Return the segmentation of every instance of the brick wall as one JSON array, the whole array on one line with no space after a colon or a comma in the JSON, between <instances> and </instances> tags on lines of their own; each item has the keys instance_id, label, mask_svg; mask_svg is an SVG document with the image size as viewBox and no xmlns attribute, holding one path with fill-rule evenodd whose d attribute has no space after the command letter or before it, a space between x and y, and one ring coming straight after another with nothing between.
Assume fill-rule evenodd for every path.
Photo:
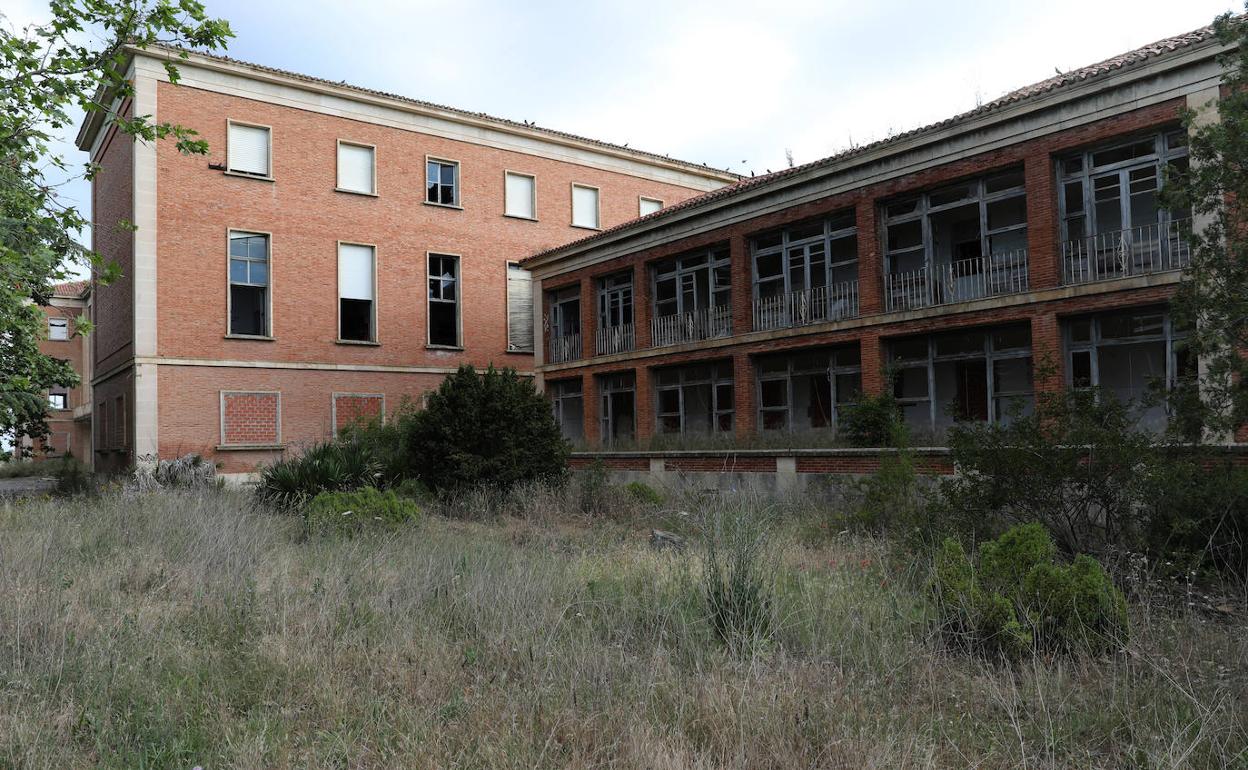
<instances>
[{"instance_id":1,"label":"brick wall","mask_svg":"<svg viewBox=\"0 0 1248 770\"><path fill-rule=\"evenodd\" d=\"M238 392L222 391L221 396L221 433L223 445L258 446L279 444L281 439L280 412L280 393Z\"/></svg>"},{"instance_id":2,"label":"brick wall","mask_svg":"<svg viewBox=\"0 0 1248 770\"><path fill-rule=\"evenodd\" d=\"M366 423L373 420L383 418L385 413L383 394L348 394L338 393L333 395L334 434L343 428L361 422Z\"/></svg>"},{"instance_id":3,"label":"brick wall","mask_svg":"<svg viewBox=\"0 0 1248 770\"><path fill-rule=\"evenodd\" d=\"M92 230L93 247L106 261L116 265L121 274L107 285L93 280L92 289L96 326L93 337L95 371L102 374L129 360L133 354L133 282L131 278L133 263L133 233L123 226L123 222L133 222L133 142L114 128L103 138L97 161L100 167L92 186L93 225ZM129 105L122 108L123 115L129 115Z\"/></svg>"}]
</instances>

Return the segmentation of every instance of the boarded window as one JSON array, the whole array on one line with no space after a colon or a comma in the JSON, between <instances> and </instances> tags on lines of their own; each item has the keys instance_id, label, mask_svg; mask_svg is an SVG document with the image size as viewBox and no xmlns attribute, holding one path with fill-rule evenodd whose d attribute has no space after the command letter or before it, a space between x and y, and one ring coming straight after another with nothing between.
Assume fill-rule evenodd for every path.
<instances>
[{"instance_id":1,"label":"boarded window","mask_svg":"<svg viewBox=\"0 0 1248 770\"><path fill-rule=\"evenodd\" d=\"M384 420L384 394L334 393L332 397L331 407L332 411L333 430L335 435L343 429L358 423L367 423L375 420L379 421Z\"/></svg>"},{"instance_id":2,"label":"boarded window","mask_svg":"<svg viewBox=\"0 0 1248 770\"><path fill-rule=\"evenodd\" d=\"M338 147L338 188L347 191L371 194L376 193L374 173L374 148L370 147L339 142Z\"/></svg>"},{"instance_id":3,"label":"boarded window","mask_svg":"<svg viewBox=\"0 0 1248 770\"><path fill-rule=\"evenodd\" d=\"M267 446L279 444L281 439L280 422L280 392L256 392L222 391L220 397L221 423L221 441L224 446Z\"/></svg>"},{"instance_id":4,"label":"boarded window","mask_svg":"<svg viewBox=\"0 0 1248 770\"><path fill-rule=\"evenodd\" d=\"M67 340L69 337L69 323L67 318L49 318L49 340Z\"/></svg>"},{"instance_id":5,"label":"boarded window","mask_svg":"<svg viewBox=\"0 0 1248 770\"><path fill-rule=\"evenodd\" d=\"M657 199L642 197L639 200L639 216L644 216L659 211L663 206L663 202Z\"/></svg>"},{"instance_id":6,"label":"boarded window","mask_svg":"<svg viewBox=\"0 0 1248 770\"><path fill-rule=\"evenodd\" d=\"M505 212L507 216L536 219L535 177L528 175L511 172L507 172L505 178Z\"/></svg>"},{"instance_id":7,"label":"boarded window","mask_svg":"<svg viewBox=\"0 0 1248 770\"><path fill-rule=\"evenodd\" d=\"M573 226L597 229L599 225L599 192L596 188L573 184L572 189L572 222Z\"/></svg>"}]
</instances>

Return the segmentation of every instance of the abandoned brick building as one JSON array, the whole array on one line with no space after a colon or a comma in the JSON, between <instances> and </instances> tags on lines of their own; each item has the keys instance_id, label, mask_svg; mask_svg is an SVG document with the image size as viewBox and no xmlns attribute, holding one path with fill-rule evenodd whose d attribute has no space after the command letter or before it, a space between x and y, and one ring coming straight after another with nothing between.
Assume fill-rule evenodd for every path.
<instances>
[{"instance_id":1,"label":"abandoned brick building","mask_svg":"<svg viewBox=\"0 0 1248 770\"><path fill-rule=\"evenodd\" d=\"M418 398L464 362L533 371L533 296L528 276L516 263L527 255L627 221L737 180L735 174L559 132L222 58L194 54L176 61L182 80L171 85L163 64L174 52L150 50L130 54L133 103L113 103L116 112L191 126L210 144L208 157L180 155L172 142L136 143L108 128L103 114L90 116L76 142L102 169L93 182L94 247L122 268L122 279L94 287L96 331L94 335L95 463L102 470L124 468L141 457L199 452L228 474L241 473L331 435L350 420L394 411L404 398Z\"/></svg>"},{"instance_id":2,"label":"abandoned brick building","mask_svg":"<svg viewBox=\"0 0 1248 770\"><path fill-rule=\"evenodd\" d=\"M536 371L567 437L591 445L632 446L665 434L746 436L771 431L834 431L846 405L891 387L916 435L936 437L956 419L1002 420L1032 406L1036 392L1091 384L1131 398L1196 366L1166 306L1191 255L1180 233L1188 212L1164 210L1157 197L1169 168L1179 172L1187 165L1187 134L1180 121L1184 109L1198 110L1198 120L1215 120L1222 70L1215 58L1223 46L1204 28L1035 84L943 122L767 176L746 179L525 259L542 308ZM1164 406L1142 410L1141 421L1156 426L1165 420Z\"/></svg>"},{"instance_id":3,"label":"abandoned brick building","mask_svg":"<svg viewBox=\"0 0 1248 770\"><path fill-rule=\"evenodd\" d=\"M91 318L91 289L89 281L76 280L56 284L48 305L42 308L46 323L46 338L39 340L38 347L42 354L67 361L82 381L73 388L55 387L48 393L47 436L33 441L26 436L20 439L35 460L53 459L71 455L89 467L93 461L92 442L93 403L92 398L90 336L77 333L78 317Z\"/></svg>"}]
</instances>

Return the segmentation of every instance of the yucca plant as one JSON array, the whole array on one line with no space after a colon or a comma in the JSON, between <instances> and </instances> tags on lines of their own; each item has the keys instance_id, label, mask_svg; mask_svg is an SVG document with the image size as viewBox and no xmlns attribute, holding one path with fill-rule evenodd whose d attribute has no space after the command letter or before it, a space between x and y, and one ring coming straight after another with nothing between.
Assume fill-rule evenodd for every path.
<instances>
[{"instance_id":1,"label":"yucca plant","mask_svg":"<svg viewBox=\"0 0 1248 770\"><path fill-rule=\"evenodd\" d=\"M266 467L262 472L257 491L260 500L283 511L297 511L320 492L349 490L375 485L378 472L375 462L365 453L358 451L351 445L340 443L324 443L312 447L299 457L283 460Z\"/></svg>"}]
</instances>

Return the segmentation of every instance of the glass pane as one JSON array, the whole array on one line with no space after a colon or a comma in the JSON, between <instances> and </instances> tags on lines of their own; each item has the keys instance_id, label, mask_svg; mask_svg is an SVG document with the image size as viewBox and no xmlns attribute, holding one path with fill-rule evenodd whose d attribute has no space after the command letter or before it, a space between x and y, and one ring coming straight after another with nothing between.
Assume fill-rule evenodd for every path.
<instances>
[{"instance_id":1,"label":"glass pane","mask_svg":"<svg viewBox=\"0 0 1248 770\"><path fill-rule=\"evenodd\" d=\"M230 281L237 283L246 283L248 278L247 262L243 260L230 259Z\"/></svg>"},{"instance_id":2,"label":"glass pane","mask_svg":"<svg viewBox=\"0 0 1248 770\"><path fill-rule=\"evenodd\" d=\"M807 223L795 226L790 229L789 238L790 242L800 241L812 238L822 237L824 233L824 224L821 220L817 222Z\"/></svg>"},{"instance_id":3,"label":"glass pane","mask_svg":"<svg viewBox=\"0 0 1248 770\"><path fill-rule=\"evenodd\" d=\"M1020 358L994 361L994 391L999 394L1020 392L1032 390L1032 371L1030 358Z\"/></svg>"},{"instance_id":4,"label":"glass pane","mask_svg":"<svg viewBox=\"0 0 1248 770\"><path fill-rule=\"evenodd\" d=\"M974 199L977 195L977 184L964 182L935 190L929 196L930 205L934 207L965 200Z\"/></svg>"},{"instance_id":5,"label":"glass pane","mask_svg":"<svg viewBox=\"0 0 1248 770\"><path fill-rule=\"evenodd\" d=\"M1101 338L1108 340L1145 336L1162 335L1164 328L1164 311L1141 311L1105 316L1100 319Z\"/></svg>"},{"instance_id":6,"label":"glass pane","mask_svg":"<svg viewBox=\"0 0 1248 770\"><path fill-rule=\"evenodd\" d=\"M1083 168L1083 156L1079 155L1068 158L1063 161L1062 168L1063 173L1069 175L1081 172Z\"/></svg>"},{"instance_id":7,"label":"glass pane","mask_svg":"<svg viewBox=\"0 0 1248 770\"><path fill-rule=\"evenodd\" d=\"M1129 176L1130 192L1130 214L1132 227L1138 227L1156 224L1158 208L1157 199L1158 180L1156 167L1151 166L1145 169L1138 169L1131 171ZM1146 238L1153 234L1143 233Z\"/></svg>"},{"instance_id":8,"label":"glass pane","mask_svg":"<svg viewBox=\"0 0 1248 770\"><path fill-rule=\"evenodd\" d=\"M1020 325L994 330L992 334L992 344L995 351L1030 348L1031 342L1030 328L1026 325Z\"/></svg>"},{"instance_id":9,"label":"glass pane","mask_svg":"<svg viewBox=\"0 0 1248 770\"><path fill-rule=\"evenodd\" d=\"M756 261L758 278L762 279L782 275L783 265L782 258L780 252L759 257Z\"/></svg>"},{"instance_id":10,"label":"glass pane","mask_svg":"<svg viewBox=\"0 0 1248 770\"><path fill-rule=\"evenodd\" d=\"M922 244L922 222L917 220L900 224L891 225L887 227L887 247L889 251L916 247Z\"/></svg>"},{"instance_id":11,"label":"glass pane","mask_svg":"<svg viewBox=\"0 0 1248 770\"><path fill-rule=\"evenodd\" d=\"M928 356L928 346L926 337L898 339L890 344L893 360L926 360Z\"/></svg>"},{"instance_id":12,"label":"glass pane","mask_svg":"<svg viewBox=\"0 0 1248 770\"><path fill-rule=\"evenodd\" d=\"M992 193L1007 189L1022 187L1024 184L1024 173L1022 168L1016 168L988 177L985 181L985 188L987 193Z\"/></svg>"},{"instance_id":13,"label":"glass pane","mask_svg":"<svg viewBox=\"0 0 1248 770\"><path fill-rule=\"evenodd\" d=\"M1088 387L1092 385L1091 351L1076 351L1071 354L1071 382L1072 386L1077 388Z\"/></svg>"},{"instance_id":14,"label":"glass pane","mask_svg":"<svg viewBox=\"0 0 1248 770\"><path fill-rule=\"evenodd\" d=\"M756 236L753 241L753 246L755 250L762 250L768 248L779 246L782 242L782 231L777 230Z\"/></svg>"},{"instance_id":15,"label":"glass pane","mask_svg":"<svg viewBox=\"0 0 1248 770\"><path fill-rule=\"evenodd\" d=\"M1122 229L1122 222L1120 198L1121 194L1119 176L1117 174L1110 176L1094 179L1094 204L1097 232L1102 233L1114 232Z\"/></svg>"},{"instance_id":16,"label":"glass pane","mask_svg":"<svg viewBox=\"0 0 1248 770\"><path fill-rule=\"evenodd\" d=\"M1092 159L1092 167L1100 167L1155 154L1155 140L1150 137L1146 139L1136 141L1129 144L1100 151L1093 154Z\"/></svg>"},{"instance_id":17,"label":"glass pane","mask_svg":"<svg viewBox=\"0 0 1248 770\"><path fill-rule=\"evenodd\" d=\"M1063 186L1063 190L1065 211L1068 216L1074 214L1084 211L1083 186L1082 180L1068 183Z\"/></svg>"},{"instance_id":18,"label":"glass pane","mask_svg":"<svg viewBox=\"0 0 1248 770\"><path fill-rule=\"evenodd\" d=\"M840 367L848 367L860 365L860 351L858 345L840 348L835 351L835 366Z\"/></svg>"},{"instance_id":19,"label":"glass pane","mask_svg":"<svg viewBox=\"0 0 1248 770\"><path fill-rule=\"evenodd\" d=\"M836 375L836 401L839 404L850 403L857 401L861 394L861 373L846 373Z\"/></svg>"},{"instance_id":20,"label":"glass pane","mask_svg":"<svg viewBox=\"0 0 1248 770\"><path fill-rule=\"evenodd\" d=\"M993 230L1007 227L1026 223L1026 205L1025 198L1021 195L987 203L988 229Z\"/></svg>"},{"instance_id":21,"label":"glass pane","mask_svg":"<svg viewBox=\"0 0 1248 770\"><path fill-rule=\"evenodd\" d=\"M661 413L678 413L680 401L678 389L666 389L658 391L658 411Z\"/></svg>"},{"instance_id":22,"label":"glass pane","mask_svg":"<svg viewBox=\"0 0 1248 770\"><path fill-rule=\"evenodd\" d=\"M983 332L960 332L956 333L936 336L935 351L936 356L948 355L979 354L984 354L985 338Z\"/></svg>"},{"instance_id":23,"label":"glass pane","mask_svg":"<svg viewBox=\"0 0 1248 770\"><path fill-rule=\"evenodd\" d=\"M258 285L267 285L268 281L268 276L267 263L260 261L254 261L250 263L250 283Z\"/></svg>"},{"instance_id":24,"label":"glass pane","mask_svg":"<svg viewBox=\"0 0 1248 770\"><path fill-rule=\"evenodd\" d=\"M253 259L267 259L267 238L263 236L256 236L247 239L248 247L247 252L249 257Z\"/></svg>"},{"instance_id":25,"label":"glass pane","mask_svg":"<svg viewBox=\"0 0 1248 770\"><path fill-rule=\"evenodd\" d=\"M1068 323L1070 337L1073 342L1085 342L1091 340L1091 323L1090 319L1083 318L1070 321Z\"/></svg>"},{"instance_id":26,"label":"glass pane","mask_svg":"<svg viewBox=\"0 0 1248 770\"><path fill-rule=\"evenodd\" d=\"M231 256L237 256L244 257L248 255L248 243L250 239L246 237L230 237L229 252Z\"/></svg>"},{"instance_id":27,"label":"glass pane","mask_svg":"<svg viewBox=\"0 0 1248 770\"><path fill-rule=\"evenodd\" d=\"M886 209L886 216L893 217L911 213L917 210L919 199L917 197L895 202L888 205Z\"/></svg>"},{"instance_id":28,"label":"glass pane","mask_svg":"<svg viewBox=\"0 0 1248 770\"><path fill-rule=\"evenodd\" d=\"M902 399L921 398L926 398L928 394L928 373L926 367L913 367L898 370L895 385L895 396Z\"/></svg>"}]
</instances>

